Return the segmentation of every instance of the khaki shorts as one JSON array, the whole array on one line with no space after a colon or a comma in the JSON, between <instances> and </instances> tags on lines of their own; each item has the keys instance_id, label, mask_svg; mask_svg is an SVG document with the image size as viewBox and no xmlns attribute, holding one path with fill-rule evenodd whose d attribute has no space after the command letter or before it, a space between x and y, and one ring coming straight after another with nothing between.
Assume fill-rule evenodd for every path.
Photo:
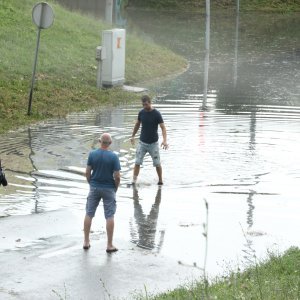
<instances>
[{"instance_id":1,"label":"khaki shorts","mask_svg":"<svg viewBox=\"0 0 300 300\"><path fill-rule=\"evenodd\" d=\"M143 163L144 157L148 152L151 157L153 162L153 166L156 167L160 165L161 164L160 159L159 146L158 142L153 143L149 144L139 141L139 144L137 145L136 152L136 157L135 164L138 165L142 165Z\"/></svg>"}]
</instances>

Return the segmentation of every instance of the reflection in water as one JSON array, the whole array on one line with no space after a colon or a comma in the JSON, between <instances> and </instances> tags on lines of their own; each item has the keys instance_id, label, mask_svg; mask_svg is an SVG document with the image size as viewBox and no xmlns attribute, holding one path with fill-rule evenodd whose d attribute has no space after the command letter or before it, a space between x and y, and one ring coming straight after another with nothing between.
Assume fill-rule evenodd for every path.
<instances>
[{"instance_id":1,"label":"reflection in water","mask_svg":"<svg viewBox=\"0 0 300 300\"><path fill-rule=\"evenodd\" d=\"M253 196L255 193L255 191L251 190L247 199L248 206L247 217L248 231L252 228L253 224L253 213L255 206L254 208L253 201Z\"/></svg>"},{"instance_id":2,"label":"reflection in water","mask_svg":"<svg viewBox=\"0 0 300 300\"><path fill-rule=\"evenodd\" d=\"M249 193L247 200L248 207L247 214L247 223L248 227L247 229L247 233L243 233L246 240L245 249L243 250L244 254L244 259L245 259L247 263L251 263L251 264L255 263L256 253L255 249L253 247L253 241L248 233L250 233L253 225L253 216L254 208L255 208L253 204L253 196L256 192L251 190Z\"/></svg>"},{"instance_id":3,"label":"reflection in water","mask_svg":"<svg viewBox=\"0 0 300 300\"><path fill-rule=\"evenodd\" d=\"M29 172L30 177L34 178L33 179L32 182L33 188L32 192L34 201L34 207L33 212L35 213L42 212L42 209L40 212L39 209L38 205L39 201L39 190L37 186L37 182L38 180L35 175L35 172L33 171L37 170L37 169L34 164L34 158L33 160L34 153L32 143L32 136L31 129L29 126L28 131L28 143L30 151L29 154L29 159L32 165L32 171Z\"/></svg>"},{"instance_id":4,"label":"reflection in water","mask_svg":"<svg viewBox=\"0 0 300 300\"><path fill-rule=\"evenodd\" d=\"M253 195L257 192L253 190L250 190L249 193L247 200L248 207L247 214L247 235L245 234L246 243L245 245L246 249L243 250L245 254L244 257L246 261L251 263L255 263L256 253L253 247L253 242L249 234L251 232L253 224L253 218L254 208L255 208L253 204ZM255 147L256 125L256 113L257 112L253 111L250 114L250 130L249 128L250 136L249 147L250 155L253 156L255 155ZM260 176L256 176L254 185L258 184L260 180Z\"/></svg>"},{"instance_id":5,"label":"reflection in water","mask_svg":"<svg viewBox=\"0 0 300 300\"><path fill-rule=\"evenodd\" d=\"M249 149L250 151L254 151L255 149L255 144L256 128L256 112L254 111L252 111L250 115L250 136Z\"/></svg>"},{"instance_id":6,"label":"reflection in water","mask_svg":"<svg viewBox=\"0 0 300 300\"><path fill-rule=\"evenodd\" d=\"M130 234L131 232L132 242L134 243L139 247L150 250L155 249L159 252L162 246L164 238L164 231L160 231L159 241L156 244L156 233L157 221L159 213L159 208L161 201L161 192L162 190L160 186L158 188L154 203L151 208L150 212L147 216L144 212L141 203L140 205L140 200L137 187L133 185L133 195L134 213L135 223L137 228L134 227L131 221Z\"/></svg>"},{"instance_id":7,"label":"reflection in water","mask_svg":"<svg viewBox=\"0 0 300 300\"><path fill-rule=\"evenodd\" d=\"M245 233L244 231L244 237L246 240L245 249L243 249L244 254L244 258L246 262L251 264L256 263L256 258L257 256L256 251L254 248L254 242L253 238L264 235L264 233L262 232L253 230L254 220L254 211L255 207L253 203L253 196L258 193L256 191L251 189L249 192L247 200L247 204L248 206L246 222L247 224L247 229ZM253 185L257 185L260 183L262 174L260 175L256 175L255 177L255 181Z\"/></svg>"}]
</instances>

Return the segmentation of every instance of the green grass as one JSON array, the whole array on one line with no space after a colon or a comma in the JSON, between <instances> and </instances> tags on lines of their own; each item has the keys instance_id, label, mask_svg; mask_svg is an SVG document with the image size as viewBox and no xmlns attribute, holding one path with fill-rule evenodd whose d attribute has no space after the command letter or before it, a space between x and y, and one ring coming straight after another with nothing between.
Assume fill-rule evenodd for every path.
<instances>
[{"instance_id":1,"label":"green grass","mask_svg":"<svg viewBox=\"0 0 300 300\"><path fill-rule=\"evenodd\" d=\"M286 12L293 11L300 11L300 4L299 0L240 0L240 7L241 11L253 10L258 11ZM184 0L186 1L178 0L132 0L128 3L131 5L153 8L158 9L190 10L197 9L201 10L205 9L206 0ZM235 8L236 4L236 0L211 0L210 2L212 8Z\"/></svg>"},{"instance_id":2,"label":"green grass","mask_svg":"<svg viewBox=\"0 0 300 300\"><path fill-rule=\"evenodd\" d=\"M96 85L96 69L95 50L97 46L101 44L101 32L106 29L110 29L109 25L87 16L65 10L53 0L48 1L55 13L55 19L52 27L41 31L41 35L32 106L32 114L27 116L28 102L37 36L37 29L32 21L31 15L35 0L0 0L0 54L0 116L1 122L0 133L34 122L48 118L65 116L71 112L86 110L104 104L116 104L134 100L139 96L124 92L120 87L107 90L97 90ZM136 84L178 72L186 67L186 60L169 50L148 42L132 34L127 34L126 43L126 84Z\"/></svg>"},{"instance_id":3,"label":"green grass","mask_svg":"<svg viewBox=\"0 0 300 300\"><path fill-rule=\"evenodd\" d=\"M230 275L213 280L207 287L203 281L195 282L188 285L166 293L155 296L137 296L137 299L159 300L204 299L217 299L224 300L233 299L254 300L258 299L263 300L300 300L300 248L292 247L282 255L277 255L270 253L268 259L257 264L249 268L242 272L230 272Z\"/></svg>"},{"instance_id":4,"label":"green grass","mask_svg":"<svg viewBox=\"0 0 300 300\"><path fill-rule=\"evenodd\" d=\"M248 0L246 1L240 1L242 10L258 10L266 12L293 12L300 11L300 4L299 0Z\"/></svg>"}]
</instances>

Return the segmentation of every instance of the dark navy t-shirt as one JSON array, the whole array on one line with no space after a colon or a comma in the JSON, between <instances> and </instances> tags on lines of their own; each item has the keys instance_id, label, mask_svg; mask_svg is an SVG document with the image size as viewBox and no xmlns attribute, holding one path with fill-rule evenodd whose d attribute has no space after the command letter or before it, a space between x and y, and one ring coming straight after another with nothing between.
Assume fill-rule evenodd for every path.
<instances>
[{"instance_id":1,"label":"dark navy t-shirt","mask_svg":"<svg viewBox=\"0 0 300 300\"><path fill-rule=\"evenodd\" d=\"M118 156L114 152L107 150L97 149L92 151L91 151L88 158L87 165L91 167L92 171L90 182L90 186L94 187L103 188L114 188L115 184L113 176L114 171L120 171L121 168Z\"/></svg>"},{"instance_id":2,"label":"dark navy t-shirt","mask_svg":"<svg viewBox=\"0 0 300 300\"><path fill-rule=\"evenodd\" d=\"M158 141L158 125L164 122L162 117L159 111L155 109L151 110L152 111L147 111L143 109L139 112L138 116L138 120L141 122L142 126L140 138L141 141L148 144L153 143Z\"/></svg>"}]
</instances>

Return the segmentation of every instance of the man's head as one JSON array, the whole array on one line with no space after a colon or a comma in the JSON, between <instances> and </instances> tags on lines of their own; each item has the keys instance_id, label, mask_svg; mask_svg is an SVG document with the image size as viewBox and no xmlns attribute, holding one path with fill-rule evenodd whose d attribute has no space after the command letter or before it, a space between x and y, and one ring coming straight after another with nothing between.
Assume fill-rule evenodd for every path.
<instances>
[{"instance_id":1,"label":"man's head","mask_svg":"<svg viewBox=\"0 0 300 300\"><path fill-rule=\"evenodd\" d=\"M150 111L152 108L151 104L151 100L149 96L147 95L143 95L141 99L143 107L145 110Z\"/></svg>"},{"instance_id":2,"label":"man's head","mask_svg":"<svg viewBox=\"0 0 300 300\"><path fill-rule=\"evenodd\" d=\"M102 148L108 148L112 142L112 139L109 133L104 133L100 136L99 141L100 143Z\"/></svg>"}]
</instances>

